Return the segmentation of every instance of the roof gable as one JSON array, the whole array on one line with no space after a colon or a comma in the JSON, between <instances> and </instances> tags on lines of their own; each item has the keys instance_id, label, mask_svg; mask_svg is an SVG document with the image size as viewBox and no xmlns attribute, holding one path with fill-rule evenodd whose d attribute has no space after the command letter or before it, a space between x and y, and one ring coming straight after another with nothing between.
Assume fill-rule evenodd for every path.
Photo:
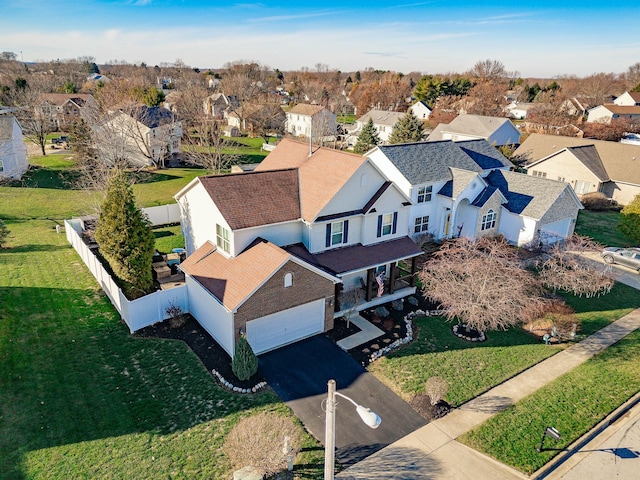
<instances>
[{"instance_id":1,"label":"roof gable","mask_svg":"<svg viewBox=\"0 0 640 480\"><path fill-rule=\"evenodd\" d=\"M375 109L358 118L357 122L363 123L367 123L371 119L373 123L379 125L394 126L401 118L405 116L405 113L394 112L390 111L376 110Z\"/></svg>"},{"instance_id":2,"label":"roof gable","mask_svg":"<svg viewBox=\"0 0 640 480\"><path fill-rule=\"evenodd\" d=\"M300 218L299 184L297 170L293 169L200 177L199 180L229 225L232 230L297 220Z\"/></svg>"},{"instance_id":3,"label":"roof gable","mask_svg":"<svg viewBox=\"0 0 640 480\"><path fill-rule=\"evenodd\" d=\"M608 175L595 147L592 145L586 145L584 146L568 147L566 150L570 152L582 163L602 182L608 181L609 179Z\"/></svg>"},{"instance_id":4,"label":"roof gable","mask_svg":"<svg viewBox=\"0 0 640 480\"><path fill-rule=\"evenodd\" d=\"M466 114L462 114L457 117L446 126L443 127L443 131L485 137L489 137L504 125L511 122L508 118Z\"/></svg>"},{"instance_id":5,"label":"roof gable","mask_svg":"<svg viewBox=\"0 0 640 480\"><path fill-rule=\"evenodd\" d=\"M325 107L321 105L301 104L297 104L286 113L295 114L309 116L313 116L325 108Z\"/></svg>"}]
</instances>

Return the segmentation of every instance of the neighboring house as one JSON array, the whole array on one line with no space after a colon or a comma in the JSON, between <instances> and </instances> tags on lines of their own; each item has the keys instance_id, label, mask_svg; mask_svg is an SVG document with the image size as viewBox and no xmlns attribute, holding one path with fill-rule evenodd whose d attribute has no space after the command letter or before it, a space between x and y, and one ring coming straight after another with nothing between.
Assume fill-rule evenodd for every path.
<instances>
[{"instance_id":1,"label":"neighboring house","mask_svg":"<svg viewBox=\"0 0 640 480\"><path fill-rule=\"evenodd\" d=\"M511 118L516 119L526 119L530 111L536 108L536 106L539 106L540 104L525 102L513 102L504 108L505 113Z\"/></svg>"},{"instance_id":2,"label":"neighboring house","mask_svg":"<svg viewBox=\"0 0 640 480\"><path fill-rule=\"evenodd\" d=\"M92 73L87 77L87 81L89 82L98 83L103 83L103 84L107 83L111 81L111 79L105 76L98 73Z\"/></svg>"},{"instance_id":3,"label":"neighboring house","mask_svg":"<svg viewBox=\"0 0 640 480\"><path fill-rule=\"evenodd\" d=\"M614 103L604 104L593 108L588 111L588 115L587 122L610 124L612 121L621 120L625 120L640 121L640 106L630 105L618 105Z\"/></svg>"},{"instance_id":4,"label":"neighboring house","mask_svg":"<svg viewBox=\"0 0 640 480\"><path fill-rule=\"evenodd\" d=\"M112 149L115 145L121 149L116 156L138 165L163 165L164 161L174 154L181 152L182 125L172 112L162 107L150 107L143 105L121 110L115 113L102 125L98 127L99 135L111 137L114 141L110 142L99 142L111 144L102 146L99 143L98 148ZM103 158L111 158L107 153Z\"/></svg>"},{"instance_id":5,"label":"neighboring house","mask_svg":"<svg viewBox=\"0 0 640 480\"><path fill-rule=\"evenodd\" d=\"M616 98L613 103L620 106L640 106L640 92L625 92L625 93Z\"/></svg>"},{"instance_id":6,"label":"neighboring house","mask_svg":"<svg viewBox=\"0 0 640 480\"><path fill-rule=\"evenodd\" d=\"M428 141L441 140L451 140L456 141L478 139L484 139L497 146L519 144L520 138L520 132L509 119L502 117L496 117L466 114L458 116L448 124L439 124L428 137Z\"/></svg>"},{"instance_id":7,"label":"neighboring house","mask_svg":"<svg viewBox=\"0 0 640 480\"><path fill-rule=\"evenodd\" d=\"M37 113L44 114L51 114L53 120L58 130L67 131L73 123L82 119L86 121L91 121L96 118L99 107L93 96L89 94L72 94L50 93L40 95L40 104L35 107Z\"/></svg>"},{"instance_id":8,"label":"neighboring house","mask_svg":"<svg viewBox=\"0 0 640 480\"><path fill-rule=\"evenodd\" d=\"M417 118L421 120L428 120L432 112L432 111L424 101L418 101L409 108L413 115Z\"/></svg>"},{"instance_id":9,"label":"neighboring house","mask_svg":"<svg viewBox=\"0 0 640 480\"><path fill-rule=\"evenodd\" d=\"M286 113L286 132L296 137L303 136L309 138L312 134L315 138L325 136L336 135L336 115L321 105L297 104Z\"/></svg>"},{"instance_id":10,"label":"neighboring house","mask_svg":"<svg viewBox=\"0 0 640 480\"><path fill-rule=\"evenodd\" d=\"M528 244L542 234L549 242L572 235L580 203L576 196L565 183L533 178L509 171L512 164L486 140L476 140L456 142L447 140L434 142L381 146L368 153L369 157L411 200L409 234L417 237L428 234L437 239L463 236L474 239L482 236L502 234L511 243L518 245Z\"/></svg>"},{"instance_id":11,"label":"neighboring house","mask_svg":"<svg viewBox=\"0 0 640 480\"><path fill-rule=\"evenodd\" d=\"M0 179L19 179L27 170L29 166L27 151L23 138L21 128L19 123L13 115L4 114L0 116Z\"/></svg>"},{"instance_id":12,"label":"neighboring house","mask_svg":"<svg viewBox=\"0 0 640 480\"><path fill-rule=\"evenodd\" d=\"M233 355L235 344L241 334L246 334L249 342L258 354L333 328L333 319L340 315L340 292L361 289L364 300L359 309L381 304L414 293L415 258L423 252L407 235L410 200L367 158L331 149L319 148L310 153L308 143L283 139L272 153L251 173L200 177L193 180L175 196L182 213L182 225L188 256L180 268L185 272L191 313L229 354ZM380 292L378 280L383 284Z\"/></svg>"},{"instance_id":13,"label":"neighboring house","mask_svg":"<svg viewBox=\"0 0 640 480\"><path fill-rule=\"evenodd\" d=\"M216 93L204 99L203 106L205 114L209 115L217 119L223 119L226 113L232 111L240 106L237 96L228 96L223 93Z\"/></svg>"},{"instance_id":14,"label":"neighboring house","mask_svg":"<svg viewBox=\"0 0 640 480\"><path fill-rule=\"evenodd\" d=\"M526 158L526 166L529 175L563 181L567 182L578 195L599 191L623 205L630 203L636 195L640 194L640 146L599 140L536 134L531 134L513 154Z\"/></svg>"},{"instance_id":15,"label":"neighboring house","mask_svg":"<svg viewBox=\"0 0 640 480\"><path fill-rule=\"evenodd\" d=\"M394 126L401 118L405 116L405 113L389 111L377 110L374 109L357 119L354 129L348 132L348 135L346 139L348 145L355 145L358 137L367 123L372 120L378 136L383 144L387 144L391 135Z\"/></svg>"},{"instance_id":16,"label":"neighboring house","mask_svg":"<svg viewBox=\"0 0 640 480\"><path fill-rule=\"evenodd\" d=\"M560 109L569 115L583 117L587 114L588 110L592 108L597 105L596 99L592 97L580 96L576 96L569 99L562 103Z\"/></svg>"}]
</instances>

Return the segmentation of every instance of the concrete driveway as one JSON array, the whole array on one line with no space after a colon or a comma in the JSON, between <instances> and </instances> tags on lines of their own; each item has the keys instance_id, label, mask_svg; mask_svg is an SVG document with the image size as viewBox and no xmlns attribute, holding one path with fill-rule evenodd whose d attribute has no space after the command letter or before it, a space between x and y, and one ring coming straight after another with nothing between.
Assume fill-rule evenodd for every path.
<instances>
[{"instance_id":1,"label":"concrete driveway","mask_svg":"<svg viewBox=\"0 0 640 480\"><path fill-rule=\"evenodd\" d=\"M359 461L425 425L426 421L405 402L368 372L351 357L322 334L259 356L259 367L267 382L314 436L324 443L325 415L323 408L327 393L327 381L335 378L338 391L376 412L382 419L381 425L375 430L366 426L355 412L355 407L346 400L338 398L338 406L336 410L336 458L342 465L351 465Z\"/></svg>"}]
</instances>

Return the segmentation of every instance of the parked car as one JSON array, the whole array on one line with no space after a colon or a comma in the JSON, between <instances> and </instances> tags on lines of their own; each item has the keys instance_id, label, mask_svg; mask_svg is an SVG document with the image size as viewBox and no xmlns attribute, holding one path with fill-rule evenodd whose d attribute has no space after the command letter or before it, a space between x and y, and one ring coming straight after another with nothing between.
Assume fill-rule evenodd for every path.
<instances>
[{"instance_id":1,"label":"parked car","mask_svg":"<svg viewBox=\"0 0 640 480\"><path fill-rule=\"evenodd\" d=\"M606 263L611 264L620 264L635 269L640 273L640 248L629 248L607 247L602 251L601 255Z\"/></svg>"}]
</instances>

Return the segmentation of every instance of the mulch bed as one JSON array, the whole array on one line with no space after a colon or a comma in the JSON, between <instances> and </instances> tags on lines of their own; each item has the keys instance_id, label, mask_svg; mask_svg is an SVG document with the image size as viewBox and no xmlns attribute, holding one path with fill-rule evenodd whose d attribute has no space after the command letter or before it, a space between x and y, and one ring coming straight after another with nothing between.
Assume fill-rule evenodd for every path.
<instances>
[{"instance_id":1,"label":"mulch bed","mask_svg":"<svg viewBox=\"0 0 640 480\"><path fill-rule=\"evenodd\" d=\"M215 369L230 383L240 388L251 388L264 380L259 371L247 381L241 381L236 378L231 369L231 358L227 353L202 327L190 314L185 324L181 327L171 328L168 321L160 322L137 331L134 336L154 338L164 338L184 341L198 357L209 372Z\"/></svg>"}]
</instances>

